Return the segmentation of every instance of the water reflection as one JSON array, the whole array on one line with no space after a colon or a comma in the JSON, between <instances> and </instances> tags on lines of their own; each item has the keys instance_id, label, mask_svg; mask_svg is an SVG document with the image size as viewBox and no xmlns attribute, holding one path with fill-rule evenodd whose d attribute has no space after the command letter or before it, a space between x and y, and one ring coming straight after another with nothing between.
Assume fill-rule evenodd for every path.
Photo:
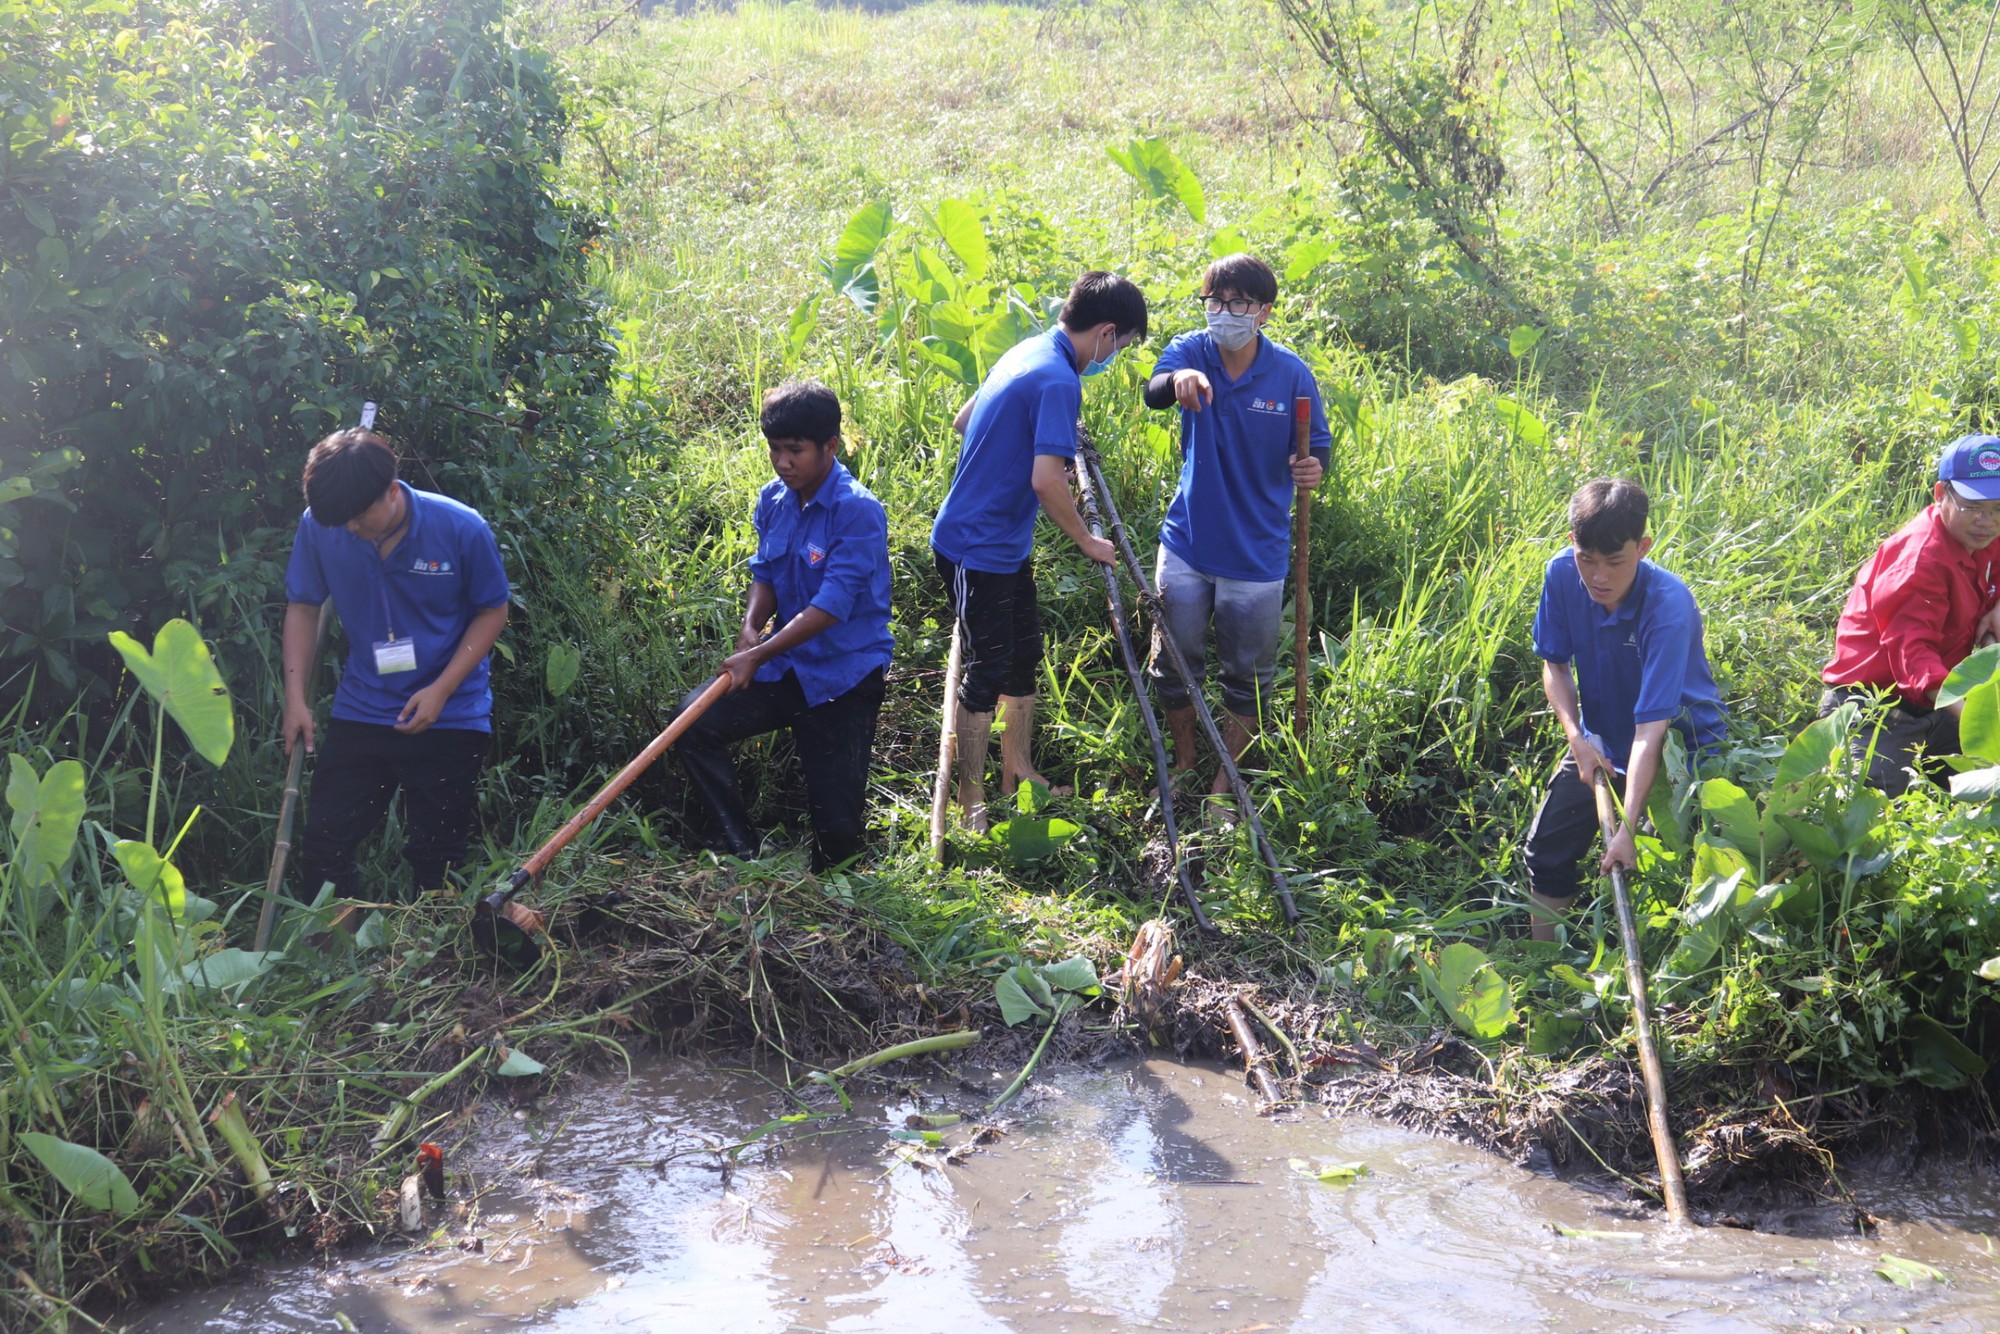
<instances>
[{"instance_id":1,"label":"water reflection","mask_svg":"<svg viewBox=\"0 0 2000 1334\"><path fill-rule=\"evenodd\" d=\"M661 1060L633 1080L582 1088L526 1116L495 1107L453 1153L457 1198L477 1201L434 1248L274 1269L233 1289L169 1300L130 1317L133 1330L256 1333L329 1329L342 1316L365 1334L512 1328L762 1334L810 1330L932 1334L1152 1328L1204 1331L1889 1328L1984 1329L2000 1325L2000 1264L1988 1240L2000 1215L1990 1184L1950 1172L1880 1182L1896 1214L1876 1238L1805 1239L1720 1229L1677 1231L1605 1199L1514 1169L1483 1154L1363 1119L1259 1120L1235 1075L1163 1062L1059 1073L1030 1092L1006 1137L956 1165L892 1139L919 1095L867 1104L778 1150L758 1143L727 1178L698 1144L734 1142L789 1107L756 1075ZM1884 1252L1923 1260L1947 1271L1952 1284L1905 1292L1872 1273ZM1330 1187L1295 1171L1291 1160L1365 1160L1372 1173L1352 1186ZM1554 1224L1627 1236L1560 1237ZM926 1110L961 1095L948 1088L923 1097ZM483 1254L455 1248L477 1236Z\"/></svg>"}]
</instances>

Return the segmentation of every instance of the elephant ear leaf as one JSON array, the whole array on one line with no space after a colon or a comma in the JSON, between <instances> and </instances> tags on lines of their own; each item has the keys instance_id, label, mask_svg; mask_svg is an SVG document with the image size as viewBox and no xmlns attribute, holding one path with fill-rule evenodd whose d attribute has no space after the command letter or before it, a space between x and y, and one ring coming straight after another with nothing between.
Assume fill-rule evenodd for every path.
<instances>
[{"instance_id":1,"label":"elephant ear leaf","mask_svg":"<svg viewBox=\"0 0 2000 1334\"><path fill-rule=\"evenodd\" d=\"M30 1132L21 1134L19 1139L58 1183L81 1203L96 1211L127 1215L137 1211L139 1203L135 1190L123 1171L111 1160L96 1150L42 1133Z\"/></svg>"},{"instance_id":2,"label":"elephant ear leaf","mask_svg":"<svg viewBox=\"0 0 2000 1334\"><path fill-rule=\"evenodd\" d=\"M31 762L19 755L10 755L10 774L5 797L13 813L10 825L14 840L16 865L30 888L54 878L71 854L85 809L85 774L80 762L65 759L52 765L46 775L37 775Z\"/></svg>"},{"instance_id":3,"label":"elephant ear leaf","mask_svg":"<svg viewBox=\"0 0 2000 1334\"><path fill-rule=\"evenodd\" d=\"M111 632L109 640L144 688L180 726L198 752L219 767L227 757L235 738L231 697L198 630L184 619L174 618L160 628L151 651L123 632Z\"/></svg>"}]
</instances>

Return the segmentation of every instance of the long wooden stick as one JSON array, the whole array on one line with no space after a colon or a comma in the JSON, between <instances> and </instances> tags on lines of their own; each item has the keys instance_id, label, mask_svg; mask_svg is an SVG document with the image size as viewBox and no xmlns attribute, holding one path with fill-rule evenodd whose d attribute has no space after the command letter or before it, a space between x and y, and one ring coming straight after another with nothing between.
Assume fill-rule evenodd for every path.
<instances>
[{"instance_id":1,"label":"long wooden stick","mask_svg":"<svg viewBox=\"0 0 2000 1334\"><path fill-rule=\"evenodd\" d=\"M945 678L936 775L934 784L930 831L930 850L933 861L942 863L956 757L957 694L962 668L962 633L955 609Z\"/></svg>"},{"instance_id":2,"label":"long wooden stick","mask_svg":"<svg viewBox=\"0 0 2000 1334\"><path fill-rule=\"evenodd\" d=\"M292 847L292 832L299 803L306 749L302 738L293 746L284 786L276 838L254 941L254 948L261 953L267 948L273 931L282 892L284 875ZM306 667L303 687L309 709L312 703L317 669L328 635L333 613L333 605L330 596L319 608L314 652ZM316 893L318 885L309 888Z\"/></svg>"},{"instance_id":3,"label":"long wooden stick","mask_svg":"<svg viewBox=\"0 0 2000 1334\"><path fill-rule=\"evenodd\" d=\"M503 887L480 901L480 911L498 916L512 894L543 872L552 859L655 762L717 700L729 690L730 674L723 671L688 707L681 711L647 747L599 790L597 794L521 865Z\"/></svg>"},{"instance_id":4,"label":"long wooden stick","mask_svg":"<svg viewBox=\"0 0 2000 1334\"><path fill-rule=\"evenodd\" d=\"M1160 724L1130 634L1115 565L1100 565L1106 587L1109 612L1130 683L1139 706L1152 751L1158 783L1164 836L1177 881L1199 931L1211 936L1221 934L1205 913L1193 881L1192 872L1180 849L1172 783L1173 776ZM1089 533L1101 538L1105 533L1090 468L1078 471L1083 516Z\"/></svg>"},{"instance_id":5,"label":"long wooden stick","mask_svg":"<svg viewBox=\"0 0 2000 1334\"><path fill-rule=\"evenodd\" d=\"M1640 944L1623 868L1614 863L1611 874L1615 905L1624 948L1628 988L1632 1005L1635 1038L1639 1049L1647 1108L1647 1120L1661 1179L1662 1195L1670 1220L1679 1224L1690 1221L1684 1182L1667 1113L1664 1071L1652 1033ZM1602 837L1608 847L1617 830L1617 817L1611 787L1604 768L1599 766L1594 775L1594 793Z\"/></svg>"},{"instance_id":6,"label":"long wooden stick","mask_svg":"<svg viewBox=\"0 0 2000 1334\"><path fill-rule=\"evenodd\" d=\"M1311 597L1309 585L1309 539L1313 492L1299 488L1296 492L1294 532L1295 634L1294 659L1295 689L1293 728L1295 740L1303 745L1308 735L1309 713L1308 669L1311 634ZM1295 397L1295 460L1310 458L1311 398Z\"/></svg>"},{"instance_id":7,"label":"long wooden stick","mask_svg":"<svg viewBox=\"0 0 2000 1334\"><path fill-rule=\"evenodd\" d=\"M1223 739L1189 663L1171 633L1158 636L1173 669L1187 690L1199 725L1215 753L1270 874L1287 925L1298 925L1299 915L1280 862L1257 813L1253 797ZM1079 457L1090 478L1104 512L1105 521L1146 611L1163 630L1167 622L1163 603L1146 574L1103 477L1100 460L1088 435L1081 427Z\"/></svg>"}]
</instances>

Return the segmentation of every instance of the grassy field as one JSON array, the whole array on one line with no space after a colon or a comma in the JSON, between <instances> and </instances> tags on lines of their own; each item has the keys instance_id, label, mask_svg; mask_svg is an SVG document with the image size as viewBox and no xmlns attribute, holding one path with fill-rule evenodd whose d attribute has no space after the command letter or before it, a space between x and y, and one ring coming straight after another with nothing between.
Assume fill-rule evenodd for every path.
<instances>
[{"instance_id":1,"label":"grassy field","mask_svg":"<svg viewBox=\"0 0 2000 1334\"><path fill-rule=\"evenodd\" d=\"M276 957L246 960L281 763L259 719L273 711L277 529L229 535L192 608L236 696L238 747L216 772L139 695L5 701L0 730L40 787L15 772L0 908L0 982L16 1084L0 1085L0 1236L15 1283L0 1289L0 1316L49 1322L175 1273L216 1273L245 1249L340 1241L376 1224L411 1128L448 1135L451 1099L511 1050L552 1063L729 1035L805 1060L932 1031L989 998L1002 969L1087 955L1106 971L1162 900L1149 759L1093 569L1050 535L1038 547L1048 639L1039 755L1077 793L1051 810L1077 832L1046 857L957 837L948 869L928 858L927 823L947 626L926 543L957 452L949 422L983 368L1092 266L1129 273L1152 298L1153 336L1085 391L1085 414L1136 542L1149 550L1179 467L1172 422L1139 402L1152 351L1200 320L1192 296L1211 256L1249 248L1281 271L1273 333L1313 365L1337 425L1333 469L1314 518L1311 734L1274 740L1252 780L1305 918L1284 932L1257 858L1240 834L1207 836L1205 899L1223 937L1181 939L1193 967L1334 1016L1300 1046L1458 1029L1518 1093L1570 1062L1627 1054L1621 958L1601 903L1550 948L1530 945L1518 846L1559 740L1541 698L1528 621L1574 485L1604 471L1640 476L1653 492L1659 559L1695 589L1733 734L1701 784L1666 793L1638 883L1681 1110L1707 1124L1769 1103L1760 1069L1816 1090L1989 1089L2000 909L1987 872L2000 841L1988 804L1924 788L1887 807L1868 796L1813 713L1837 611L1856 563L1921 504L1938 446L1993 423L2000 345L1985 324L2000 258L1913 69L1941 73L1936 43L1901 44L1888 16L1819 3L1562 7L1223 0L1165 5L923 5L884 13L763 5L637 19L555 2L513 12L511 35L553 53L571 121L549 181L611 224L547 232L530 206L518 230L592 262L617 367L601 403L587 319L565 315L564 403L544 403L484 362L452 392L487 409L409 412L411 456L494 503L518 602L495 672L499 731L465 898L381 912L352 961L299 948L296 913ZM745 748L761 817L790 824L754 867L708 858L669 760L540 887L565 945L523 976L495 975L467 945L465 907L651 736L678 695L713 672L739 621L754 492L769 473L754 417L760 391L793 373L826 379L845 404L847 461L889 508L898 651L870 789L875 859L824 880L807 875L786 743ZM180 857L199 905L162 916L109 849L116 838L165 845L204 806ZM129 1173L133 1208L59 1187L30 1132L100 1149ZM247 1224L224 1109L233 1092L285 1193L269 1220ZM85 850L31 866L24 804L71 801ZM592 934L576 909L612 888L629 895L625 935ZM394 825L367 872L388 898L399 876ZM55 235L25 211L18 232L48 268ZM581 655L573 685L547 673L554 648ZM431 41L419 21L399 51L422 69ZM392 368L416 399L430 372L417 360ZM235 224L253 236L263 199L249 191ZM328 319L367 330L336 290Z\"/></svg>"}]
</instances>

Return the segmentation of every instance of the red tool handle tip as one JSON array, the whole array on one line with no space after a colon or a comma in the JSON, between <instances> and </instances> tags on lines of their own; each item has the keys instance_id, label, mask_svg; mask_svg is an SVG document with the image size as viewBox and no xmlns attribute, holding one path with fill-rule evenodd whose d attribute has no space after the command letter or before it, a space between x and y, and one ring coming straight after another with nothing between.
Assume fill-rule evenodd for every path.
<instances>
[{"instance_id":1,"label":"red tool handle tip","mask_svg":"<svg viewBox=\"0 0 2000 1334\"><path fill-rule=\"evenodd\" d=\"M1297 397L1295 401L1294 411L1296 420L1302 422L1309 421L1311 414L1311 399L1304 397Z\"/></svg>"}]
</instances>

